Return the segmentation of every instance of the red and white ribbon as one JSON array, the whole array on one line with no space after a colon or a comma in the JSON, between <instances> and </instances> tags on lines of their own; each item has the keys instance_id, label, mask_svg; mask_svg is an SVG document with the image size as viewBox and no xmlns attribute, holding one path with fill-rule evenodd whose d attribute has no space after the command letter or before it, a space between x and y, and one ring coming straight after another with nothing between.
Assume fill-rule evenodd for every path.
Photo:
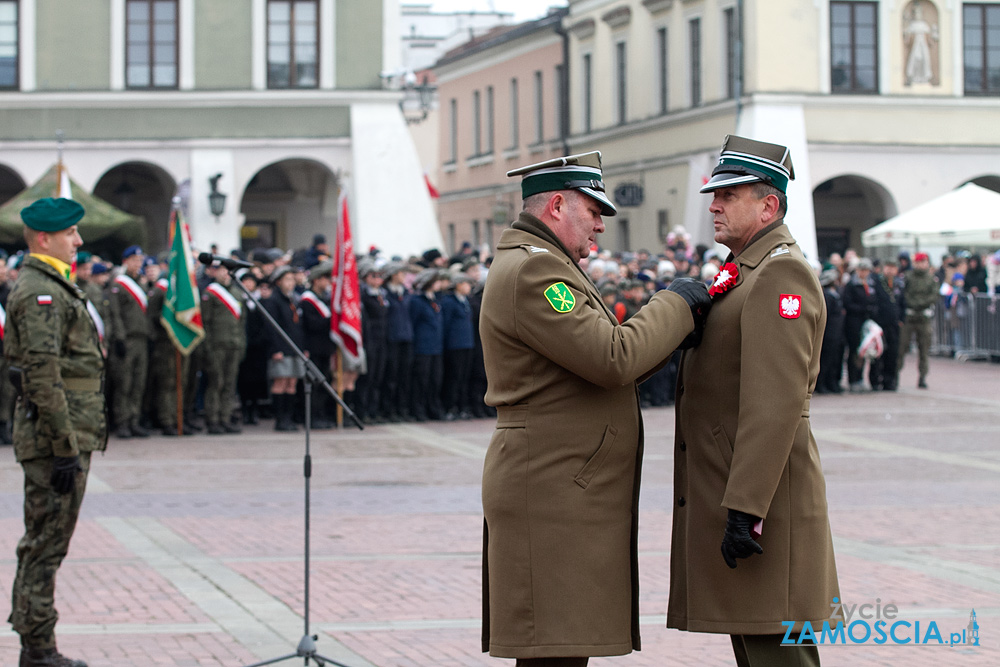
<instances>
[{"instance_id":1,"label":"red and white ribbon","mask_svg":"<svg viewBox=\"0 0 1000 667\"><path fill-rule=\"evenodd\" d=\"M137 302L140 306L144 314L147 309L147 299L146 295L136 282L126 274L121 274L115 278L115 282L127 291Z\"/></svg>"},{"instance_id":2,"label":"red and white ribbon","mask_svg":"<svg viewBox=\"0 0 1000 667\"><path fill-rule=\"evenodd\" d=\"M317 295L311 291L305 291L301 296L301 301L309 303L325 318L330 318L332 313L328 305L324 303Z\"/></svg>"},{"instance_id":3,"label":"red and white ribbon","mask_svg":"<svg viewBox=\"0 0 1000 667\"><path fill-rule=\"evenodd\" d=\"M237 320L240 319L242 310L241 305L237 299L227 290L221 285L217 283L211 283L205 290L220 299L229 311Z\"/></svg>"}]
</instances>

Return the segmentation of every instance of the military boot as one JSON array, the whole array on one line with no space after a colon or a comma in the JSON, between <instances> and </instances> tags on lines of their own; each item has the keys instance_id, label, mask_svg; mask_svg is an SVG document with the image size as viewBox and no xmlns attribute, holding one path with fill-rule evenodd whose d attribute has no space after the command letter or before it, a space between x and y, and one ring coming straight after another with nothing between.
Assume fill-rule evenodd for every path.
<instances>
[{"instance_id":1,"label":"military boot","mask_svg":"<svg viewBox=\"0 0 1000 667\"><path fill-rule=\"evenodd\" d=\"M87 667L86 663L82 661L71 659L59 653L55 648L47 649L34 649L25 647L21 649L19 667Z\"/></svg>"}]
</instances>

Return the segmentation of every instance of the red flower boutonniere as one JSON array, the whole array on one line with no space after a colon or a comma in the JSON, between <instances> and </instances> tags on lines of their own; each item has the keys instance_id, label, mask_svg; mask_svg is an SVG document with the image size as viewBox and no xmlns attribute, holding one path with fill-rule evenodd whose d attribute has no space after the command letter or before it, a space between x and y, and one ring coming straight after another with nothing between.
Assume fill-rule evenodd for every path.
<instances>
[{"instance_id":1,"label":"red flower boutonniere","mask_svg":"<svg viewBox=\"0 0 1000 667\"><path fill-rule=\"evenodd\" d=\"M739 275L738 268L734 263L729 262L724 264L713 280L712 284L709 288L709 295L714 298L721 295L735 285Z\"/></svg>"}]
</instances>

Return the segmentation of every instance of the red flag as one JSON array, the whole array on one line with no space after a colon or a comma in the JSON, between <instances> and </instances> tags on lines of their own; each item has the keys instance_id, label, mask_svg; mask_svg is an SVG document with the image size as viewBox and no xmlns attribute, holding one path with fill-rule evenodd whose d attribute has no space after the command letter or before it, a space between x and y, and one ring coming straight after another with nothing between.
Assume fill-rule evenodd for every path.
<instances>
[{"instance_id":1,"label":"red flag","mask_svg":"<svg viewBox=\"0 0 1000 667\"><path fill-rule=\"evenodd\" d=\"M432 184L429 178L429 176L425 171L425 182L428 189L429 194L431 198L436 199L440 198L440 193L436 187Z\"/></svg>"},{"instance_id":2,"label":"red flag","mask_svg":"<svg viewBox=\"0 0 1000 667\"><path fill-rule=\"evenodd\" d=\"M346 193L342 191L339 198L340 219L337 229L336 246L333 253L332 279L334 284L331 308L331 338L339 347L348 361L353 365L361 364L364 354L361 331L361 305L357 269L349 221Z\"/></svg>"}]
</instances>

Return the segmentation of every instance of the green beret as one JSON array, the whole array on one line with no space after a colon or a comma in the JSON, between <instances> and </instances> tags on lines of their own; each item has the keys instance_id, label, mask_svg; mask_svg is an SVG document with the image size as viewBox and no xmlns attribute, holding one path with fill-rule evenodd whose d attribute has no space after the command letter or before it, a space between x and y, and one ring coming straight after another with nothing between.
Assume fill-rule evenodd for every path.
<instances>
[{"instance_id":1,"label":"green beret","mask_svg":"<svg viewBox=\"0 0 1000 667\"><path fill-rule=\"evenodd\" d=\"M29 206L21 210L20 215L25 225L33 230L45 232L55 232L64 230L76 224L85 214L84 208L74 200L62 198L44 198L36 201Z\"/></svg>"}]
</instances>

